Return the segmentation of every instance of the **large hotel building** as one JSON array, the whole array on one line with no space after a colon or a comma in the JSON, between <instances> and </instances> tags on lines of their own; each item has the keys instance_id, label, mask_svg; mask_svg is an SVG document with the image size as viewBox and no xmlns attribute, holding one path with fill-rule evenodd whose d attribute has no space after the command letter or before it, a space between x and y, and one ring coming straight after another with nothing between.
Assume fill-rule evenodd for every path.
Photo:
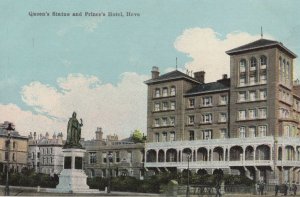
<instances>
[{"instance_id":1,"label":"large hotel building","mask_svg":"<svg viewBox=\"0 0 300 197\"><path fill-rule=\"evenodd\" d=\"M189 158L189 167L192 172L200 174L208 173L243 174L256 181L263 180L268 183L283 182L300 182L300 87L299 82L293 80L293 69L295 54L278 41L263 39L232 49L226 52L230 57L230 79L224 74L220 80L210 83L205 83L205 71L195 72L193 78L177 70L161 75L157 67L153 67L151 79L145 82L148 86L148 92L147 131L148 141L145 146L145 167L147 171L184 171L187 167Z\"/></svg>"}]
</instances>

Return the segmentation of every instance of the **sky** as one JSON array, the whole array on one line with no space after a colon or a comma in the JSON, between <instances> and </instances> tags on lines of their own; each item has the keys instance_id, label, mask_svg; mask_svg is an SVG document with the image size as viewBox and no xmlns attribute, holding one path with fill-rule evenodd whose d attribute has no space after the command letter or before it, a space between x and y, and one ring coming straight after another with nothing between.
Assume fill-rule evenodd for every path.
<instances>
[{"instance_id":1,"label":"sky","mask_svg":"<svg viewBox=\"0 0 300 197\"><path fill-rule=\"evenodd\" d=\"M28 135L31 131L39 134L63 132L66 136L67 122L73 111L77 111L77 118L83 118L82 137L91 140L97 127L102 127L104 135L117 134L121 138L127 138L136 128L146 133L147 87L143 82L150 78L151 66L158 66L161 74L174 70L178 58L178 70L195 72L203 69L206 73L206 83L221 78L222 74L229 74L229 58L225 51L259 39L262 25L264 38L280 41L296 54L300 54L300 16L299 10L300 2L296 0L283 1L273 0L250 0L241 2L237 0L206 0L174 1L148 0L143 1L133 0L118 1L106 0L42 0L21 0L17 1L3 0L0 5L0 122L11 121L22 135ZM300 78L300 66L296 58L294 65L294 78ZM71 16L53 16L53 12L60 13L70 13ZM101 16L85 16L85 12L100 13ZM109 16L109 12L121 14L123 16ZM131 13L138 16L127 16L127 12ZM83 16L72 16L74 12Z\"/></svg>"}]
</instances>

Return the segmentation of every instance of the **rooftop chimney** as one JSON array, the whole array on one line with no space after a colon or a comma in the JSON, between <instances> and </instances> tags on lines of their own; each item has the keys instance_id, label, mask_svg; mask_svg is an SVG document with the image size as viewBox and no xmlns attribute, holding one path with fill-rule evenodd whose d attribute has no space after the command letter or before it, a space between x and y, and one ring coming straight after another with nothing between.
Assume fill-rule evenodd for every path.
<instances>
[{"instance_id":1,"label":"rooftop chimney","mask_svg":"<svg viewBox=\"0 0 300 197\"><path fill-rule=\"evenodd\" d=\"M155 66L153 66L152 69L151 74L152 72L152 79L155 79L159 77L159 68Z\"/></svg>"},{"instance_id":2,"label":"rooftop chimney","mask_svg":"<svg viewBox=\"0 0 300 197\"><path fill-rule=\"evenodd\" d=\"M194 74L194 78L201 83L204 83L205 81L205 72L203 71L198 71L200 72L195 72Z\"/></svg>"},{"instance_id":3,"label":"rooftop chimney","mask_svg":"<svg viewBox=\"0 0 300 197\"><path fill-rule=\"evenodd\" d=\"M95 133L96 135L96 140L101 140L99 141L103 140L103 135L102 128L101 127L97 127L97 129Z\"/></svg>"}]
</instances>

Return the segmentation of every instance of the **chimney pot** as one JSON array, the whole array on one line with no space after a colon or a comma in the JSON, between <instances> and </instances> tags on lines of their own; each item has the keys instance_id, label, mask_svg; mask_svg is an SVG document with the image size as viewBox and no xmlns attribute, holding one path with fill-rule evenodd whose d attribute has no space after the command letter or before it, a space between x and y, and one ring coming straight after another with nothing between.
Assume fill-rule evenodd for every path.
<instances>
[{"instance_id":1,"label":"chimney pot","mask_svg":"<svg viewBox=\"0 0 300 197\"><path fill-rule=\"evenodd\" d=\"M195 72L194 74L194 78L201 83L205 83L205 72L203 71L198 71L200 72Z\"/></svg>"},{"instance_id":2,"label":"chimney pot","mask_svg":"<svg viewBox=\"0 0 300 197\"><path fill-rule=\"evenodd\" d=\"M160 71L159 73L159 68L155 66L153 66L152 69L151 74L152 72L152 79L155 79L159 77Z\"/></svg>"}]
</instances>

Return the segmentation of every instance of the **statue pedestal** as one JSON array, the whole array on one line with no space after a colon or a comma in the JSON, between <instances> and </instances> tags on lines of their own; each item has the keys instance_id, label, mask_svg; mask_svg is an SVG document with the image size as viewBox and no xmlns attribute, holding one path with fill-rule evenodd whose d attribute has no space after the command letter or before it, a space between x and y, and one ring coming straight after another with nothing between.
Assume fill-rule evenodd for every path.
<instances>
[{"instance_id":1,"label":"statue pedestal","mask_svg":"<svg viewBox=\"0 0 300 197\"><path fill-rule=\"evenodd\" d=\"M64 193L100 193L100 191L95 189L89 189L89 187L87 184L87 176L83 170L83 161L84 153L87 151L83 149L77 149L71 148L69 149L63 149L64 161L64 168L60 174L59 177L59 183L54 190L55 192Z\"/></svg>"}]
</instances>

